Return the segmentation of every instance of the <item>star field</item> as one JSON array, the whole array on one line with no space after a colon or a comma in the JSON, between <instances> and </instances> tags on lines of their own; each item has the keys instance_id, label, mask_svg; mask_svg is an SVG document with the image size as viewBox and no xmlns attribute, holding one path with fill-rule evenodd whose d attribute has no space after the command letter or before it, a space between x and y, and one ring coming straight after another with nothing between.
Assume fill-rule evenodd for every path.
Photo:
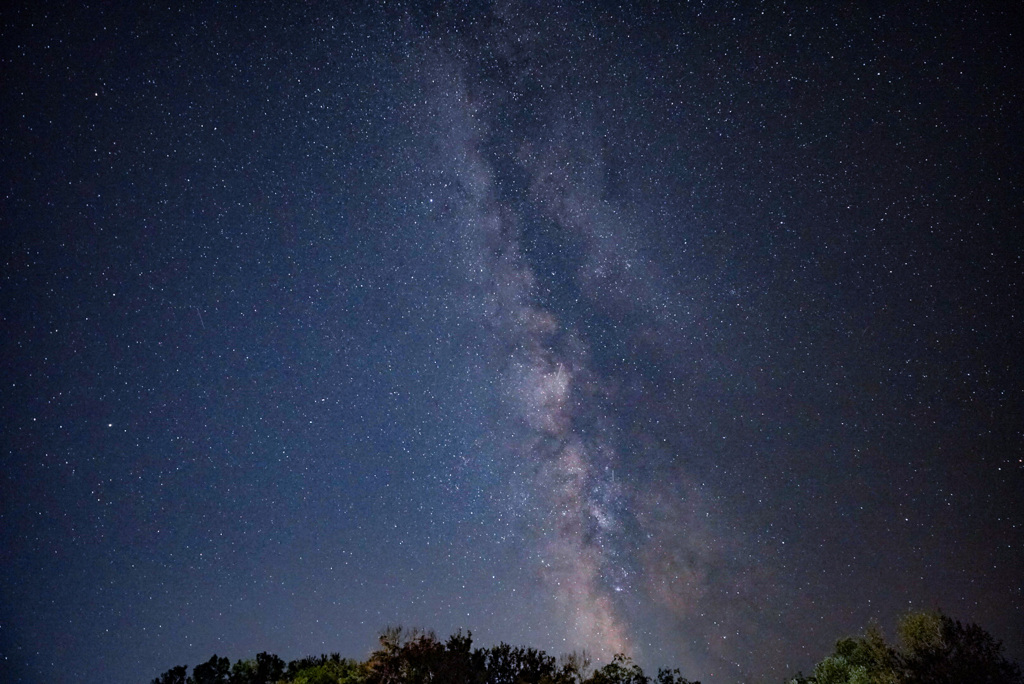
<instances>
[{"instance_id":1,"label":"star field","mask_svg":"<svg viewBox=\"0 0 1024 684\"><path fill-rule=\"evenodd\" d=\"M989 629L1018 661L1024 658L1024 402L1020 358L1022 286L1019 11L984 8L800 8L770 3L500 4L261 5L13 7L2 22L3 224L0 503L0 667L5 681L147 681L173 665L271 651L290 659L320 651L364 658L385 624L471 630L478 644L523 643L557 654L584 647L602 661L626 651L645 667L672 666L703 682L777 681L811 665L839 638L875 620L888 629L906 610L936 608Z\"/></svg>"}]
</instances>

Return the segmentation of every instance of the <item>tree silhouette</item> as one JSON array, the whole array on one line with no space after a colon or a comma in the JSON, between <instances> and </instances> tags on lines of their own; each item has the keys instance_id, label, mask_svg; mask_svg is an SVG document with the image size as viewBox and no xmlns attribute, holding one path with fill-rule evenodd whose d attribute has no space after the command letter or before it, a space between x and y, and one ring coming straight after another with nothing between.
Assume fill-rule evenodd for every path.
<instances>
[{"instance_id":1,"label":"tree silhouette","mask_svg":"<svg viewBox=\"0 0 1024 684\"><path fill-rule=\"evenodd\" d=\"M964 624L940 613L908 615L900 624L901 653L900 658L905 684L950 684L966 682L981 684L1020 684L1024 682L1019 666L1004 657L1001 643L976 624Z\"/></svg>"},{"instance_id":2,"label":"tree silhouette","mask_svg":"<svg viewBox=\"0 0 1024 684\"><path fill-rule=\"evenodd\" d=\"M310 656L287 663L273 653L261 652L254 659L239 660L231 667L228 659L215 655L189 672L186 665L174 667L152 680L152 684L700 684L684 678L678 670L661 669L653 680L627 655L617 654L611 662L591 672L587 653L572 653L557 660L543 651L501 643L489 648L473 648L472 633L458 631L442 643L433 632L395 627L385 629L379 638L379 647L364 661L344 659L338 654ZM1004 656L1002 644L977 625L957 621L940 613L909 613L899 621L896 645L888 644L877 627L869 627L863 635L837 640L834 652L816 664L812 675L792 678L790 684L1024 684L1020 668Z\"/></svg>"},{"instance_id":3,"label":"tree silhouette","mask_svg":"<svg viewBox=\"0 0 1024 684\"><path fill-rule=\"evenodd\" d=\"M631 658L620 653L615 655L612 662L599 669L587 680L588 684L650 684L650 679L645 675L640 667L632 662Z\"/></svg>"},{"instance_id":4,"label":"tree silhouette","mask_svg":"<svg viewBox=\"0 0 1024 684\"><path fill-rule=\"evenodd\" d=\"M231 670L231 665L229 659L225 657L219 657L215 654L205 663L195 666L192 677L188 680L190 684L228 684Z\"/></svg>"},{"instance_id":5,"label":"tree silhouette","mask_svg":"<svg viewBox=\"0 0 1024 684\"><path fill-rule=\"evenodd\" d=\"M188 665L183 665L170 668L159 677L152 680L152 684L186 684Z\"/></svg>"},{"instance_id":6,"label":"tree silhouette","mask_svg":"<svg viewBox=\"0 0 1024 684\"><path fill-rule=\"evenodd\" d=\"M811 677L798 676L791 681L795 684L965 684L1024 684L1019 666L1004 657L1001 643L976 624L964 624L938 612L909 613L900 620L897 631L898 641L896 647L888 645L877 628L871 626L864 636L839 639L833 654L818 662Z\"/></svg>"},{"instance_id":7,"label":"tree silhouette","mask_svg":"<svg viewBox=\"0 0 1024 684\"><path fill-rule=\"evenodd\" d=\"M539 684L545 680L553 681L558 671L555 658L533 648L512 647L505 642L484 651L484 672L486 684Z\"/></svg>"}]
</instances>

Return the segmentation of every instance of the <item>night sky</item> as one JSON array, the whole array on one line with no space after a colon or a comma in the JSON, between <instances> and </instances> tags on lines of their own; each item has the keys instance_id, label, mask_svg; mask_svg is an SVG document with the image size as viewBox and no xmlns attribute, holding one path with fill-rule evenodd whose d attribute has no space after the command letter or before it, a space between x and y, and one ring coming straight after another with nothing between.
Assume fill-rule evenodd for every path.
<instances>
[{"instance_id":1,"label":"night sky","mask_svg":"<svg viewBox=\"0 0 1024 684\"><path fill-rule=\"evenodd\" d=\"M9 6L0 13L3 259L0 274L0 664L4 681L144 682L174 665L273 651L286 659L327 651L364 659L385 624L471 630L477 645L511 642L559 653L585 647L601 662L625 650L647 669L670 665L706 682L778 681L826 656L835 640L877 620L888 633L906 610L936 609L983 626L1024 659L1024 277L1021 169L1021 8L1013 3L814 9L775 2L618 5L322 3L248 3L132 9L132 3Z\"/></svg>"}]
</instances>

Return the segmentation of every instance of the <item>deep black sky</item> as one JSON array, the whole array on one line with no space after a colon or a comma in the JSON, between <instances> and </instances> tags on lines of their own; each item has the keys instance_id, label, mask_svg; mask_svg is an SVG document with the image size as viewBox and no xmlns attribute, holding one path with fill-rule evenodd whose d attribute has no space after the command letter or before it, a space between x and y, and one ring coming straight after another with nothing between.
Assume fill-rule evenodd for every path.
<instances>
[{"instance_id":1,"label":"deep black sky","mask_svg":"<svg viewBox=\"0 0 1024 684\"><path fill-rule=\"evenodd\" d=\"M173 665L273 651L288 659L326 650L363 658L386 623L472 631L478 643L526 643L557 653L584 646L603 660L624 649L646 666L672 665L705 682L777 681L825 655L834 640L877 619L888 630L905 610L937 608L984 626L1024 658L1024 404L1021 366L1022 314L1020 12L953 5L813 10L779 3L537 7L511 2L465 8L315 2L284 10L276 3L136 10L121 2L0 13L2 144L0 651L5 681L144 682Z\"/></svg>"}]
</instances>

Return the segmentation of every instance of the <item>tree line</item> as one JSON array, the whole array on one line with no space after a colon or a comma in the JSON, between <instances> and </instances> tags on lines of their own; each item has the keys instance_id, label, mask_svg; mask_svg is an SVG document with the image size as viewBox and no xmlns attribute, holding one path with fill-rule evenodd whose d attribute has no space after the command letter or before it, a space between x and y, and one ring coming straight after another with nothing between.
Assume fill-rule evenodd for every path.
<instances>
[{"instance_id":1,"label":"tree line","mask_svg":"<svg viewBox=\"0 0 1024 684\"><path fill-rule=\"evenodd\" d=\"M1002 644L978 625L955 620L939 612L914 612L906 615L898 623L896 644L887 643L877 626L870 626L863 635L841 639L836 644L833 653L817 663L811 675L797 675L788 684L1024 684L1020 667L1004 656Z\"/></svg>"},{"instance_id":2,"label":"tree line","mask_svg":"<svg viewBox=\"0 0 1024 684\"><path fill-rule=\"evenodd\" d=\"M541 650L527 647L514 647L504 643L488 648L473 648L471 634L456 633L443 642L433 632L387 628L379 637L379 647L364 661L342 658L339 653L307 657L286 663L276 655L261 652L255 659L237 661L233 666L226 657L213 656L206 662L195 666L190 676L186 665L174 667L152 680L152 684L653 684L700 684L683 678L678 670L660 670L654 681L625 655L617 654L611 662L594 671L587 653L571 653L557 659Z\"/></svg>"},{"instance_id":3,"label":"tree line","mask_svg":"<svg viewBox=\"0 0 1024 684\"><path fill-rule=\"evenodd\" d=\"M504 643L488 648L473 648L471 634L459 632L442 641L432 632L389 627L379 636L379 646L365 661L343 658L338 653L307 657L287 662L269 652L231 664L228 658L216 656L194 667L190 676L186 665L174 667L152 680L152 684L701 684L684 678L678 669L660 669L652 678L627 656L619 653L611 662L594 669L587 653L573 653L557 658L535 648L510 646ZM899 621L896 643L888 644L877 627L869 627L863 635L838 640L832 653L816 664L811 675L798 674L785 684L1024 684L1019 666L1004 657L1002 644L977 625L964 624L939 613L910 613Z\"/></svg>"}]
</instances>

